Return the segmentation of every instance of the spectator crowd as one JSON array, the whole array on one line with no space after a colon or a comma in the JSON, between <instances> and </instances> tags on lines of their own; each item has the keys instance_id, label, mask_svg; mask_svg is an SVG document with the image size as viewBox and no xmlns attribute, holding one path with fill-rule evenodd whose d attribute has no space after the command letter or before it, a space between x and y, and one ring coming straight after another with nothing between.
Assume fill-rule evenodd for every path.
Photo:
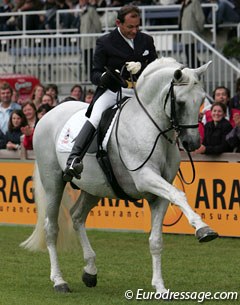
<instances>
[{"instance_id":1,"label":"spectator crowd","mask_svg":"<svg viewBox=\"0 0 240 305\"><path fill-rule=\"evenodd\" d=\"M152 0L134 1L134 2L123 0L113 0L109 1L105 0L38 0L34 1L30 0L1 0L0 12L33 11L46 10L46 15L27 15L27 30L46 29L54 29L56 26L56 14L57 10L78 9L82 10L80 14L70 13L61 14L60 21L60 25L64 28L78 28L81 33L94 33L101 32L101 14L97 13L96 8L109 6L116 7L131 3L139 5L162 4L182 4L180 23L181 28L190 29L194 28L198 29L203 28L204 19L208 21L211 19L210 12L203 10L193 25L193 17L197 8L202 9L199 3L214 2L218 3L218 11L217 22L220 23L226 21L240 22L239 1L231 0L161 0L157 3ZM14 92L9 84L3 83L0 87L0 149L15 150L19 150L21 142L26 149L32 149L32 141L34 130L39 120L49 111L55 107L61 102L66 102L71 100L80 101L91 103L95 92L91 89L84 93L80 84L74 85L65 99L60 101L58 95L58 87L54 84L44 85L37 85L34 89L31 99L23 101L18 96L17 92ZM213 96L213 102L208 102L199 115L199 130L201 138L201 147L193 153L210 154L216 154L233 151L240 151L240 78L236 80L236 91L232 96L228 88L221 86L214 89ZM7 31L21 30L22 26L22 21L21 17L16 17L0 16L0 31ZM93 50L88 51L84 55L85 61L91 68L92 62ZM198 59L187 56L190 66L198 66ZM195 54L191 42L185 49L186 55L191 54ZM230 17L235 19L230 20Z\"/></svg>"},{"instance_id":2,"label":"spectator crowd","mask_svg":"<svg viewBox=\"0 0 240 305\"><path fill-rule=\"evenodd\" d=\"M203 108L199 115L199 129L201 140L201 144L200 148L195 151L195 154L199 153L202 154L220 154L225 152L240 151L240 77L236 81L236 91L235 95L231 97L230 90L223 86L219 86L214 90L213 95L213 102L209 104Z\"/></svg>"},{"instance_id":3,"label":"spectator crowd","mask_svg":"<svg viewBox=\"0 0 240 305\"><path fill-rule=\"evenodd\" d=\"M16 95L14 95L14 91L8 83L2 83L0 87L0 149L15 150L19 150L22 144L25 149L29 150L33 149L32 144L32 140L35 127L40 119L49 111L62 102L75 101L80 101L90 104L94 96L94 90L90 89L86 90L82 89L81 85L77 84L72 87L68 96L61 100L58 97L58 87L54 84L49 84L45 86L41 85L37 85L34 89L31 98L24 101L19 97L16 100ZM240 152L240 77L236 81L236 92L231 96L229 89L223 86L216 87L213 93L213 100L207 100L204 105L199 114L199 130L201 141L201 146L192 154L220 154L226 152Z\"/></svg>"},{"instance_id":4,"label":"spectator crowd","mask_svg":"<svg viewBox=\"0 0 240 305\"><path fill-rule=\"evenodd\" d=\"M45 11L47 12L44 14L29 14L26 18L26 30L52 30L56 29L56 25L57 11L66 10L60 16L59 24L61 29L78 29L79 33L81 33L81 27L85 33L85 21L80 21L85 19L90 20L85 16L93 8L118 7L131 3L138 6L147 5L161 5L182 4L187 5L192 1L184 0L138 0L134 1L128 0L33 0L0 0L0 13L22 12ZM198 0L199 3L212 3L217 4L218 8L216 14L216 21L218 25L225 22L236 23L240 22L240 5L239 0ZM18 31L23 29L23 23L22 16L0 16L0 31ZM94 23L99 21L102 25L104 21L104 12L98 12L98 18L94 14L94 19L91 19L91 23L90 26L94 26ZM205 19L207 23L212 23L212 10L209 8L205 8L204 11ZM108 21L110 26L115 26L116 12L112 12L108 14ZM153 20L153 24L159 24L160 20ZM76 10L82 9L80 15ZM73 12L65 12L69 9L73 10ZM88 10L86 10L86 3L88 6Z\"/></svg>"},{"instance_id":5,"label":"spectator crowd","mask_svg":"<svg viewBox=\"0 0 240 305\"><path fill-rule=\"evenodd\" d=\"M91 103L94 93L92 89L86 91L82 89L81 85L77 84L72 87L70 91L70 95L63 100L59 100L58 95L58 87L54 84L49 84L45 86L41 85L37 85L34 89L31 98L23 100L15 94L11 86L7 83L2 83L0 86L0 149L15 150L19 150L21 147L21 142L25 149L29 150L33 150L32 141L34 130L38 122L47 112L51 110L59 104L68 101L77 101Z\"/></svg>"}]
</instances>

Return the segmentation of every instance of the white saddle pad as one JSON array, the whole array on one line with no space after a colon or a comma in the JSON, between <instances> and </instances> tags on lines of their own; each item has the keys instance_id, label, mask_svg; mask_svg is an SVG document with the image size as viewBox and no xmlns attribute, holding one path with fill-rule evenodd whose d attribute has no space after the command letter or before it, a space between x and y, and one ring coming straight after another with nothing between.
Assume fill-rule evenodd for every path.
<instances>
[{"instance_id":1,"label":"white saddle pad","mask_svg":"<svg viewBox=\"0 0 240 305\"><path fill-rule=\"evenodd\" d=\"M87 119L85 115L86 111L86 109L82 109L74 114L65 124L60 134L57 142L56 149L59 152L71 152L74 142L74 140L83 126Z\"/></svg>"},{"instance_id":2,"label":"white saddle pad","mask_svg":"<svg viewBox=\"0 0 240 305\"><path fill-rule=\"evenodd\" d=\"M74 140L77 136L87 119L85 115L87 109L83 109L74 114L65 124L59 136L56 147L57 152L71 152L72 148L74 144ZM118 114L118 110L115 115L108 129L103 141L102 145L105 150L112 131L113 127L114 124Z\"/></svg>"}]
</instances>

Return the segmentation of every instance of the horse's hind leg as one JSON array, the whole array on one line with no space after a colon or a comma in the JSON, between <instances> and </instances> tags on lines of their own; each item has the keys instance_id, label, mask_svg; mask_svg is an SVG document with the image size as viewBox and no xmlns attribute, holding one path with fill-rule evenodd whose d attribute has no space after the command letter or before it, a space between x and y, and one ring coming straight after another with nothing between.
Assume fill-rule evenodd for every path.
<instances>
[{"instance_id":1,"label":"horse's hind leg","mask_svg":"<svg viewBox=\"0 0 240 305\"><path fill-rule=\"evenodd\" d=\"M86 286L91 287L96 286L97 282L97 270L95 262L96 255L91 246L86 233L85 224L88 215L91 209L96 206L100 198L89 194L81 190L81 193L76 203L70 211L72 217L74 229L78 232L80 242L82 246L84 259L86 261L86 265L84 268L82 279Z\"/></svg>"},{"instance_id":2,"label":"horse's hind leg","mask_svg":"<svg viewBox=\"0 0 240 305\"><path fill-rule=\"evenodd\" d=\"M162 233L162 227L163 219L167 209L168 205L168 200L157 198L154 202L150 202L149 204L151 211L151 233L149 239L150 252L152 257L152 266L153 270L152 281L152 285L156 290L157 292L161 293L166 292L162 276L161 263L161 254L163 246Z\"/></svg>"},{"instance_id":3,"label":"horse's hind leg","mask_svg":"<svg viewBox=\"0 0 240 305\"><path fill-rule=\"evenodd\" d=\"M65 282L62 276L59 265L57 251L56 247L59 228L58 224L58 220L59 210L63 192L64 190L65 184L62 180L61 176L62 172L57 173L53 171L53 176L49 177L43 181L44 188L46 192L46 199L48 204L47 209L45 220L45 226L46 240L47 248L49 253L51 269L50 279L54 283L54 287L55 291L60 292L70 292L67 282Z\"/></svg>"}]
</instances>

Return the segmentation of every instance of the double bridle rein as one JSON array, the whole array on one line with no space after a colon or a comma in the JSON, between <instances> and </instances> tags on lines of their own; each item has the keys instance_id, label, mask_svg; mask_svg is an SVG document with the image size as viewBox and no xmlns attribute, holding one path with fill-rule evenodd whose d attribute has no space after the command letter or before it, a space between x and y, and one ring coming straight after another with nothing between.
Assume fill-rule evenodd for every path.
<instances>
[{"instance_id":1,"label":"double bridle rein","mask_svg":"<svg viewBox=\"0 0 240 305\"><path fill-rule=\"evenodd\" d=\"M183 83L179 84L173 81L172 79L169 90L166 96L164 104L164 108L165 110L168 99L170 98L170 103L171 111L170 122L171 126L163 131L158 125L144 106L141 101L136 90L131 72L130 74L131 79L133 86L134 92L137 100L139 104L145 113L157 129L159 133L149 154L145 161L140 165L136 168L132 169L128 168L121 156L120 149L119 149L119 157L125 168L129 171L136 171L143 167L148 161L151 157L154 151L160 136L163 136L169 143L173 144L177 142L179 132L183 129L194 128L198 128L198 124L179 124L176 114L176 110L175 106L176 100L174 93L174 86L185 85L188 83ZM189 149L185 148L192 166L193 176L191 181L187 182L183 176L180 167L179 172L181 178L185 184L192 184L195 179L195 169L191 155ZM120 107L116 125L116 140L118 147L120 147L118 137L118 129L121 112L126 103L123 103ZM176 141L174 141L168 137L166 133L172 130L175 130L177 137ZM178 69L175 73L180 71Z\"/></svg>"}]
</instances>

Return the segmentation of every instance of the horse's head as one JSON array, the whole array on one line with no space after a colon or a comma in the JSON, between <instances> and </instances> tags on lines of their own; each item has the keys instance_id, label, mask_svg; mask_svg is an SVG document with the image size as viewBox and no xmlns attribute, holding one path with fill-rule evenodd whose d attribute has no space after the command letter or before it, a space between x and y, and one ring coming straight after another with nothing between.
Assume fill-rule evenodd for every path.
<instances>
[{"instance_id":1,"label":"horse's head","mask_svg":"<svg viewBox=\"0 0 240 305\"><path fill-rule=\"evenodd\" d=\"M197 149L200 145L200 138L198 128L198 119L200 107L206 94L200 81L200 77L207 69L211 62L208 63L196 69L184 68L184 66L172 58L163 58L157 59L146 67L138 80L136 88L139 94L139 98L151 114L155 121L155 125L159 125L158 129L163 131L164 135L168 136L168 131L173 129L177 132L178 136L186 150L191 151Z\"/></svg>"},{"instance_id":2,"label":"horse's head","mask_svg":"<svg viewBox=\"0 0 240 305\"><path fill-rule=\"evenodd\" d=\"M200 77L207 69L211 62L208 63L196 69L191 69L187 68L179 69L175 70L167 95L165 99L165 108L173 128L175 129L182 144L185 149L189 151L192 151L196 149L200 146L200 139L198 127L198 122L199 110L204 98L206 94L204 90L200 81Z\"/></svg>"}]
</instances>

